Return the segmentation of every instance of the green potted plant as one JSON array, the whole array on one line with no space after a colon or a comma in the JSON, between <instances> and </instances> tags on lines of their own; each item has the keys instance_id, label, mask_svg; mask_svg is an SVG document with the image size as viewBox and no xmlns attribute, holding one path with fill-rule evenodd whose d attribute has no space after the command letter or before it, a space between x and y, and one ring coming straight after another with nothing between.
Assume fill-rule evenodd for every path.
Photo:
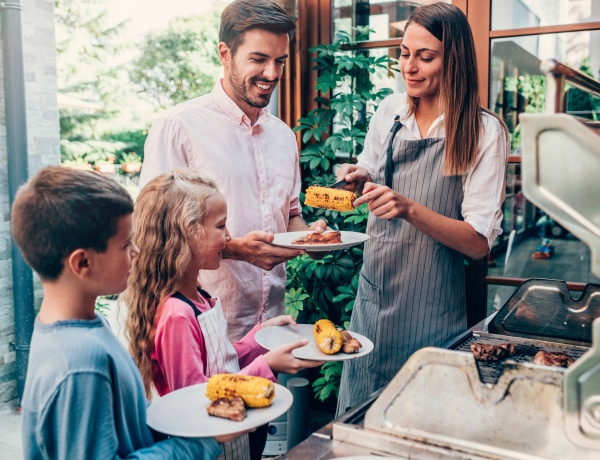
<instances>
[{"instance_id":1,"label":"green potted plant","mask_svg":"<svg viewBox=\"0 0 600 460\"><path fill-rule=\"evenodd\" d=\"M123 172L128 173L136 173L141 170L142 162L142 158L134 152L127 152L122 155L121 161L122 167Z\"/></svg>"},{"instance_id":2,"label":"green potted plant","mask_svg":"<svg viewBox=\"0 0 600 460\"><path fill-rule=\"evenodd\" d=\"M81 157L75 157L74 159L70 160L66 160L62 162L62 165L69 168L83 170L90 171L93 169L91 164Z\"/></svg>"}]
</instances>

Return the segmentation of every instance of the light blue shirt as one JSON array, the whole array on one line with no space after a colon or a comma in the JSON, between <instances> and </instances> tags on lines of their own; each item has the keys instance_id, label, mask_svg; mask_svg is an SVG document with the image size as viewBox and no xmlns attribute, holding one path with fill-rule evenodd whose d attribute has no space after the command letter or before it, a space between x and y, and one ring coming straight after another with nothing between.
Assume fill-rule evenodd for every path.
<instances>
[{"instance_id":1,"label":"light blue shirt","mask_svg":"<svg viewBox=\"0 0 600 460\"><path fill-rule=\"evenodd\" d=\"M221 448L213 438L198 439L171 438L155 443L146 421L147 402L140 373L132 358L110 329L105 319L98 315L94 320L78 320L60 321L49 325L43 324L36 319L31 345L26 381L21 405L23 414L22 439L25 459L137 459L213 459L220 454Z\"/></svg>"}]
</instances>

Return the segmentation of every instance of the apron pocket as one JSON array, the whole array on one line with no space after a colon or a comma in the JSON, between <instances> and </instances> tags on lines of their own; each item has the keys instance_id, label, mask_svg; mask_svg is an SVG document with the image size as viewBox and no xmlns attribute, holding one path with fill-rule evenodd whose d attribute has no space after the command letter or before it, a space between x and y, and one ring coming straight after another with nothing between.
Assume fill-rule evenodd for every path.
<instances>
[{"instance_id":1,"label":"apron pocket","mask_svg":"<svg viewBox=\"0 0 600 460\"><path fill-rule=\"evenodd\" d=\"M356 360L356 364L364 367L369 368L376 364L377 348L377 344L379 332L380 300L380 289L376 286L361 273L359 280L359 285L350 327L351 331L356 332L365 336L373 342L375 346L373 351L364 357ZM359 310L361 314L354 314Z\"/></svg>"}]
</instances>

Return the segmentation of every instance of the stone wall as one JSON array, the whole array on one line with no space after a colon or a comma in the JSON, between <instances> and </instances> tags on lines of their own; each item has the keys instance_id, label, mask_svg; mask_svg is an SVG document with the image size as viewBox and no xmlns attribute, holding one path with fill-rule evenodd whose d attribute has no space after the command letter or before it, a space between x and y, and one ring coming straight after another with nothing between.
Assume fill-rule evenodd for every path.
<instances>
[{"instance_id":1,"label":"stone wall","mask_svg":"<svg viewBox=\"0 0 600 460\"><path fill-rule=\"evenodd\" d=\"M60 163L59 136L59 120L57 102L56 63L56 51L54 31L54 0L21 0L23 28L25 77L28 157L30 176L43 166ZM13 298L11 262L10 211L7 170L6 119L5 109L3 67L0 65L0 412L12 410L17 406L17 399ZM40 284L36 282L35 295L37 307L41 299ZM0 48L0 63L2 60L2 48ZM3 39L0 33L0 44Z\"/></svg>"}]
</instances>

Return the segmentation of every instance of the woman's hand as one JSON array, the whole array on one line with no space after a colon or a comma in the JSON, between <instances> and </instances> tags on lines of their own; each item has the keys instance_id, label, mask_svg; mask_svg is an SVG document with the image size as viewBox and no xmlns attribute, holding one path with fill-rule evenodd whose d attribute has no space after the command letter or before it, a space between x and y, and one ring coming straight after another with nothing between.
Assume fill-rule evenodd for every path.
<instances>
[{"instance_id":1,"label":"woman's hand","mask_svg":"<svg viewBox=\"0 0 600 460\"><path fill-rule=\"evenodd\" d=\"M266 327L275 326L280 326L290 324L295 325L297 324L292 315L280 315L269 319L261 324L261 329Z\"/></svg>"},{"instance_id":2,"label":"woman's hand","mask_svg":"<svg viewBox=\"0 0 600 460\"><path fill-rule=\"evenodd\" d=\"M338 181L343 179L349 184L342 189L352 191L356 193L363 193L361 190L365 183L371 180L370 176L365 168L354 164L343 164L339 169L336 174Z\"/></svg>"},{"instance_id":3,"label":"woman's hand","mask_svg":"<svg viewBox=\"0 0 600 460\"><path fill-rule=\"evenodd\" d=\"M274 373L280 372L290 374L295 374L304 369L317 367L325 363L322 361L302 360L294 357L292 353L294 349L302 347L308 344L308 340L305 339L281 346L270 351L263 356Z\"/></svg>"},{"instance_id":4,"label":"woman's hand","mask_svg":"<svg viewBox=\"0 0 600 460\"><path fill-rule=\"evenodd\" d=\"M408 215L413 201L398 193L386 186L376 184L368 181L364 186L363 192L361 197L354 201L354 205L357 206L364 203L368 203L369 211L374 215L379 218L387 220L398 218L405 219Z\"/></svg>"}]
</instances>

